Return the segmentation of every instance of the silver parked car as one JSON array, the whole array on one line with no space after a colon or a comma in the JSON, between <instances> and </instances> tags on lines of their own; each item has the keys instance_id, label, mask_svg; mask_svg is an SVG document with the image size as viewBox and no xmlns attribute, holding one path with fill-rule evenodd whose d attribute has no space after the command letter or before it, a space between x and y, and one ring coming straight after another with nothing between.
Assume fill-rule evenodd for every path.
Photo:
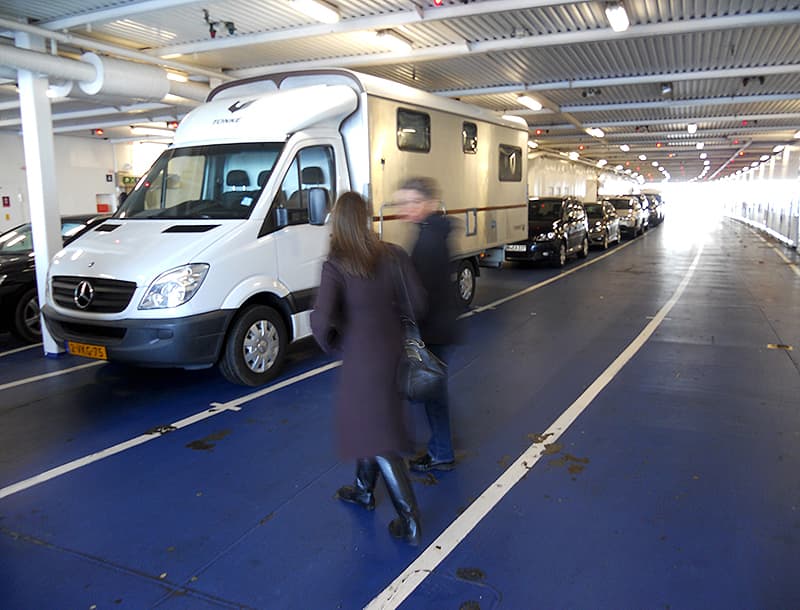
<instances>
[{"instance_id":1,"label":"silver parked car","mask_svg":"<svg viewBox=\"0 0 800 610\"><path fill-rule=\"evenodd\" d=\"M630 237L634 237L644 232L646 226L641 202L639 196L635 195L627 195L619 197L611 197L606 199L615 209L619 217L621 230Z\"/></svg>"}]
</instances>

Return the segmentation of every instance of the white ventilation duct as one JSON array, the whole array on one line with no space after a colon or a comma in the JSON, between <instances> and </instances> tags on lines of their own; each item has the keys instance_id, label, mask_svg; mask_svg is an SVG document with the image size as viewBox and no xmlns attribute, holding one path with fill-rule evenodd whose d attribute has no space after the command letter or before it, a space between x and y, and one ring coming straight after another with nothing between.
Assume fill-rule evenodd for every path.
<instances>
[{"instance_id":1,"label":"white ventilation duct","mask_svg":"<svg viewBox=\"0 0 800 610\"><path fill-rule=\"evenodd\" d=\"M101 57L89 51L81 56L82 61L93 66L97 72L94 79L80 79L79 85L82 91L90 95L102 94L112 96L119 96L141 101L160 101L170 92L170 83L164 70L156 66L142 64L106 57Z\"/></svg>"}]
</instances>

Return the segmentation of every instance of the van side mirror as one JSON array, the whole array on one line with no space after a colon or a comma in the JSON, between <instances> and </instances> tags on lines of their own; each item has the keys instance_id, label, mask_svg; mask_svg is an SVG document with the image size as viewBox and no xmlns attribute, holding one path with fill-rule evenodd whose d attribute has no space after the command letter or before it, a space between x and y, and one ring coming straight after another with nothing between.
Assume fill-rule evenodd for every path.
<instances>
[{"instance_id":1,"label":"van side mirror","mask_svg":"<svg viewBox=\"0 0 800 610\"><path fill-rule=\"evenodd\" d=\"M308 190L309 224L317 226L324 226L329 209L329 196L327 188L313 187Z\"/></svg>"}]
</instances>

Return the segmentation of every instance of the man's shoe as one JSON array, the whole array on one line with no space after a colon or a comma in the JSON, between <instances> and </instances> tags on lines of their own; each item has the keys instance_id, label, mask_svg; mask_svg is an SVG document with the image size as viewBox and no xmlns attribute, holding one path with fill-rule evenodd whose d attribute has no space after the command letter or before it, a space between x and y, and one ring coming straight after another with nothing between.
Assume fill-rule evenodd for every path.
<instances>
[{"instance_id":1,"label":"man's shoe","mask_svg":"<svg viewBox=\"0 0 800 610\"><path fill-rule=\"evenodd\" d=\"M453 470L455 466L455 460L445 461L435 460L427 453L419 457L409 460L409 466L411 470L419 472L427 472L432 470L447 471Z\"/></svg>"},{"instance_id":2,"label":"man's shoe","mask_svg":"<svg viewBox=\"0 0 800 610\"><path fill-rule=\"evenodd\" d=\"M338 489L335 495L335 497L343 501L359 505L368 510L373 510L375 507L374 494L370 492L362 490L350 485L346 485Z\"/></svg>"}]
</instances>

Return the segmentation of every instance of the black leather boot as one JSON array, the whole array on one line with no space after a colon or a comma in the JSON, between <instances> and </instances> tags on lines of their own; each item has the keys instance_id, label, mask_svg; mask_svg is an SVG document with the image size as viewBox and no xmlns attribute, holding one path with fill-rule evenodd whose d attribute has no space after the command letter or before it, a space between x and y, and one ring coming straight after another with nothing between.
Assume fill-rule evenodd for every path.
<instances>
[{"instance_id":1,"label":"black leather boot","mask_svg":"<svg viewBox=\"0 0 800 610\"><path fill-rule=\"evenodd\" d=\"M376 461L384 478L389 495L398 514L398 518L389 523L389 531L392 536L403 540L413 546L419 546L421 539L421 529L418 506L408 476L404 461L399 456L377 456Z\"/></svg>"},{"instance_id":2,"label":"black leather boot","mask_svg":"<svg viewBox=\"0 0 800 610\"><path fill-rule=\"evenodd\" d=\"M378 465L374 459L358 459L356 466L356 475L354 485L347 485L338 489L336 493L336 497L341 500L359 505L369 510L373 510L375 506L374 495L373 491L376 481L378 470Z\"/></svg>"}]
</instances>

